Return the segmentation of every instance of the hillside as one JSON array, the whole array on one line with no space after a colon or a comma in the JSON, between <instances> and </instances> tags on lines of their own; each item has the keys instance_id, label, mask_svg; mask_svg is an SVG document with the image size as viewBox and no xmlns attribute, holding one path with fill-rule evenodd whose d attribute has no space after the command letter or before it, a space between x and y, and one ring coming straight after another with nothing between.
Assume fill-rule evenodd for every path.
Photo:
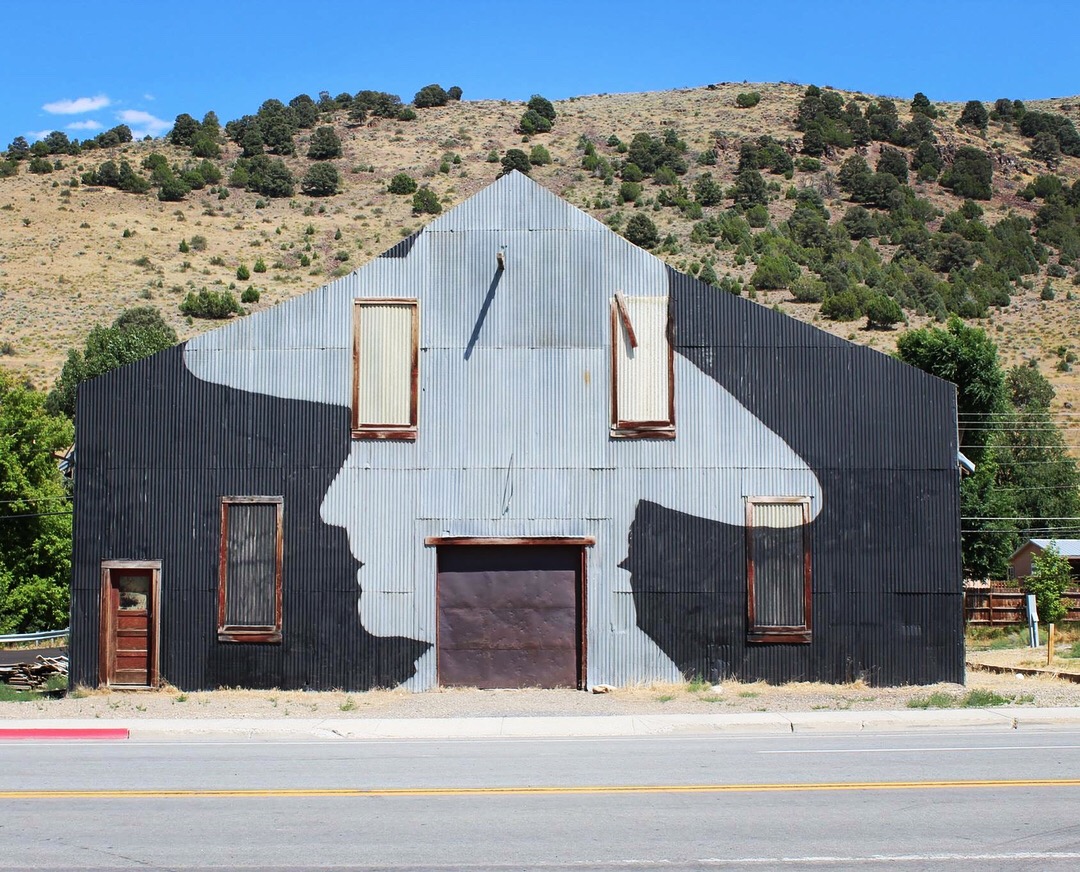
<instances>
[{"instance_id":1,"label":"hillside","mask_svg":"<svg viewBox=\"0 0 1080 872\"><path fill-rule=\"evenodd\" d=\"M900 330L866 330L866 319L828 320L815 302L795 302L790 287L799 286L808 297L816 281L829 297L839 262L843 286L862 302L879 294L900 299L908 325L919 326L956 308L990 331L1008 364L1033 361L1056 388L1058 408L1080 404L1080 382L1071 364L1080 350L1080 299L1069 208L1059 222L1066 240L1039 229L1046 246L1039 263L1001 290L1002 265L976 275L996 250L990 229L1010 213L1033 221L1048 200L1024 190L1039 176L1053 172L1069 186L1080 180L1080 156L1032 158L1033 141L1016 124L991 120L983 133L977 126L957 127L963 104L933 104L938 114L930 123L936 153L947 171L964 145L988 153L993 170L992 196L961 217L963 198L912 170L907 205L864 202L880 229L890 212L911 211L902 227L894 215L890 232L866 232L862 249L835 231L855 196L838 183L845 161L860 152L872 171L889 145L880 141L844 148L826 146L824 155L809 159L800 152L806 132L795 124L807 88L798 84L723 84L672 92L587 96L556 102L554 129L525 138L517 129L525 105L504 101L451 101L447 105L416 109L415 121L371 116L358 126L347 109L326 104L313 127L295 131L296 155L282 157L298 182L293 196L271 197L229 183L242 149L221 135L221 183L192 191L178 202L159 201L156 188L141 194L73 181L108 161L126 161L145 177L144 159L156 152L179 169L200 162L189 149L158 140L48 156L52 172L32 174L25 159L0 184L0 364L47 389L59 372L69 348L79 346L93 324L108 324L123 308L152 303L185 339L221 322L186 318L177 307L190 290L257 287L262 292L255 311L311 289L366 262L432 217L413 214L413 196L388 193L390 179L403 172L433 191L444 209L461 201L497 177L506 151L544 145L552 160L530 171L540 183L623 232L636 214L650 217L659 232L654 252L679 270L715 275L715 282L807 321L860 343L890 351ZM752 230L732 207L742 145L767 135L794 161L790 177L762 168L764 209ZM315 198L299 192L314 127L332 125L341 141L339 194ZM647 172L627 189L627 147L640 132L667 143L683 157L683 173ZM833 231L791 246L787 221L809 201L798 196L806 188L818 191ZM1080 97L1027 103L1027 108L1080 122ZM893 291L886 264L910 254L907 290ZM750 280L765 262L797 267L778 281ZM843 102L866 108L881 98L841 91ZM900 125L913 123L909 98L895 100ZM758 92L761 101L748 109L736 106L737 95ZM915 142L895 146L909 163L918 156ZM714 196L698 179L707 173L721 186ZM949 284L946 255L960 260ZM236 279L241 264L252 270L248 280ZM620 189L633 197L620 205Z\"/></svg>"}]
</instances>

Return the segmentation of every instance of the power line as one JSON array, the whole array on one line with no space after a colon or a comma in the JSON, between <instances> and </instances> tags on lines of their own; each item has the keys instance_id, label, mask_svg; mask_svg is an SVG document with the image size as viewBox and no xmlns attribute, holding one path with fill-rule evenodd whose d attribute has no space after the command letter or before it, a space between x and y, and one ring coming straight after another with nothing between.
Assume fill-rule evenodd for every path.
<instances>
[{"instance_id":1,"label":"power line","mask_svg":"<svg viewBox=\"0 0 1080 872\"><path fill-rule=\"evenodd\" d=\"M0 515L0 521L22 518L29 518L53 516L72 515L74 511L61 511L59 512L50 512L32 513L12 515Z\"/></svg>"},{"instance_id":2,"label":"power line","mask_svg":"<svg viewBox=\"0 0 1080 872\"><path fill-rule=\"evenodd\" d=\"M0 504L8 504L20 502L45 502L70 501L71 497L69 496L58 496L56 497L27 497L15 499L0 500Z\"/></svg>"}]
</instances>

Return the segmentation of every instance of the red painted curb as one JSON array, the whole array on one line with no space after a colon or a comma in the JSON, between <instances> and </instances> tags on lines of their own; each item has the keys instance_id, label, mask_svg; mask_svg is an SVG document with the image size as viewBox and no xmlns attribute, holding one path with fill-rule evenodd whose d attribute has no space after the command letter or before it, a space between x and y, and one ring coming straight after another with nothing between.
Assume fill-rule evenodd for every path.
<instances>
[{"instance_id":1,"label":"red painted curb","mask_svg":"<svg viewBox=\"0 0 1080 872\"><path fill-rule=\"evenodd\" d=\"M83 740L91 739L96 740L129 739L129 730L125 728L40 728L8 729L0 728L0 740L35 740L58 739Z\"/></svg>"}]
</instances>

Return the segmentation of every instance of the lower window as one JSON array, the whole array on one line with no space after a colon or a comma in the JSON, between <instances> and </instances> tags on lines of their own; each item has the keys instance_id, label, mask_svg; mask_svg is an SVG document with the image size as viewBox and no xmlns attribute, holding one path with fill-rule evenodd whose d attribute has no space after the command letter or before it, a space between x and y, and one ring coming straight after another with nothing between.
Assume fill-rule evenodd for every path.
<instances>
[{"instance_id":1,"label":"lower window","mask_svg":"<svg viewBox=\"0 0 1080 872\"><path fill-rule=\"evenodd\" d=\"M811 637L812 591L809 523L810 517L810 499L801 497L754 497L747 501L747 523L748 642L761 643L810 643Z\"/></svg>"},{"instance_id":2,"label":"lower window","mask_svg":"<svg viewBox=\"0 0 1080 872\"><path fill-rule=\"evenodd\" d=\"M222 498L218 619L218 641L258 643L272 643L281 641L282 621L282 541L283 498L270 496L230 496Z\"/></svg>"}]
</instances>

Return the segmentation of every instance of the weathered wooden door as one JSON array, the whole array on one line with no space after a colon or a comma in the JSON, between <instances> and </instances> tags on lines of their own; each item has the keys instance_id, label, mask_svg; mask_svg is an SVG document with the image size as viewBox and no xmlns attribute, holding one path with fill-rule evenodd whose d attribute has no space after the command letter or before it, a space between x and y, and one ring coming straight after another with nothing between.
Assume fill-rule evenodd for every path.
<instances>
[{"instance_id":1,"label":"weathered wooden door","mask_svg":"<svg viewBox=\"0 0 1080 872\"><path fill-rule=\"evenodd\" d=\"M438 672L440 685L488 688L547 687L581 687L583 672L583 547L573 546L530 545L453 545L438 548Z\"/></svg>"},{"instance_id":2,"label":"weathered wooden door","mask_svg":"<svg viewBox=\"0 0 1080 872\"><path fill-rule=\"evenodd\" d=\"M148 687L156 684L156 570L152 567L107 567L103 568L101 670L102 683L112 686Z\"/></svg>"}]
</instances>

